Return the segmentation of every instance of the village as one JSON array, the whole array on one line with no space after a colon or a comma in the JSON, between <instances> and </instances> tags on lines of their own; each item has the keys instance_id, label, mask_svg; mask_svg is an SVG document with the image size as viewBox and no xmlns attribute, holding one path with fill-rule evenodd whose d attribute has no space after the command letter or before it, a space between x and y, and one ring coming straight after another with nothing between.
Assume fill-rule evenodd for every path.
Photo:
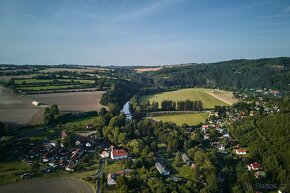
<instances>
[{"instance_id":1,"label":"village","mask_svg":"<svg viewBox=\"0 0 290 193\"><path fill-rule=\"evenodd\" d=\"M45 173L57 172L58 171L75 172L82 161L83 155L98 155L98 159L102 159L105 163L105 167L108 160L115 162L123 160L130 160L134 162L136 156L130 154L127 148L116 147L104 138L96 136L95 134L85 136L72 134L64 129L58 139L49 140L33 146L27 154L25 161L26 165L31 165L33 161L38 160L41 165L41 171ZM187 130L193 133L200 133L205 146L210 149L216 149L218 153L224 157L229 154L233 155L233 159L238 159L247 160L251 151L245 146L241 146L237 140L232 136L228 127L233 123L248 117L252 117L261 112L268 114L279 112L278 106L270 106L260 98L251 105L245 112L242 107L238 106L216 108L217 111L209 111L209 117L206 122L199 126L188 127ZM179 175L172 174L168 167L168 162L161 152L156 151L154 156L155 163L155 167L161 176L169 177L175 182L189 180ZM261 160L257 160L253 162L249 162L244 166L244 170L250 172L255 178L260 179L265 178L266 174L263 170ZM116 179L120 176L129 176L135 169L126 168L113 172L105 173L107 186L112 186L116 185ZM196 165L192 159L188 156L186 152L181 152L182 163L180 167L187 167L194 174ZM24 173L21 178L27 178L31 177L32 173ZM219 181L223 181L224 177L219 173ZM93 126L86 126L92 130ZM70 140L71 136L74 136L74 140ZM73 142L75 144L68 144Z\"/></svg>"}]
</instances>

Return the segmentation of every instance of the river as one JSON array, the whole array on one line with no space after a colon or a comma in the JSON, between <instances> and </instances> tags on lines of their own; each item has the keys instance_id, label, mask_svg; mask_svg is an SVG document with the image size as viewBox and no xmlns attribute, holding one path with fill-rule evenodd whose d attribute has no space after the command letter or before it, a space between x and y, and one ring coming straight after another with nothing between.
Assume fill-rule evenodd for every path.
<instances>
[{"instance_id":1,"label":"river","mask_svg":"<svg viewBox=\"0 0 290 193\"><path fill-rule=\"evenodd\" d=\"M132 116L130 112L129 105L130 102L128 102L130 101L126 102L121 111L122 113L123 111L126 115L126 118L130 119L131 121L132 117Z\"/></svg>"}]
</instances>

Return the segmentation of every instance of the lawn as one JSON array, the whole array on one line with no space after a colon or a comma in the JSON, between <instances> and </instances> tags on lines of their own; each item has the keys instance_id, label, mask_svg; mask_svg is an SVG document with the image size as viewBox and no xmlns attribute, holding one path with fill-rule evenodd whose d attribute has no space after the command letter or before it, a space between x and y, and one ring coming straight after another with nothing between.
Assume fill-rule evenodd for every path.
<instances>
[{"instance_id":1,"label":"lawn","mask_svg":"<svg viewBox=\"0 0 290 193\"><path fill-rule=\"evenodd\" d=\"M74 126L74 125L83 127L87 124L92 124L97 117L98 116L90 116L92 117L87 117L74 120L69 122L64 125L70 127Z\"/></svg>"},{"instance_id":2,"label":"lawn","mask_svg":"<svg viewBox=\"0 0 290 193\"><path fill-rule=\"evenodd\" d=\"M22 174L30 170L30 168L26 166L24 162L22 161L13 161L9 162L0 163L0 185L1 185L5 184L19 181L20 179L21 174Z\"/></svg>"},{"instance_id":3,"label":"lawn","mask_svg":"<svg viewBox=\"0 0 290 193\"><path fill-rule=\"evenodd\" d=\"M112 161L108 161L106 166L106 164L105 163L104 173L113 173L121 170L126 168L125 164L121 161L117 161L113 162Z\"/></svg>"},{"instance_id":4,"label":"lawn","mask_svg":"<svg viewBox=\"0 0 290 193\"><path fill-rule=\"evenodd\" d=\"M208 117L208 113L204 112L200 113L181 113L169 114L165 114L151 117L156 120L160 120L166 122L173 122L180 126L181 125L185 123L188 125L196 125L201 123L205 121Z\"/></svg>"},{"instance_id":5,"label":"lawn","mask_svg":"<svg viewBox=\"0 0 290 193\"><path fill-rule=\"evenodd\" d=\"M190 88L186 89L182 89L174 91L158 93L150 95L147 95L140 97L140 102L144 102L149 100L150 102L154 101L159 103L159 108L161 104L161 101L165 100L169 100L178 101L189 99L190 100L201 100L205 109L212 109L217 105L223 106L228 104L214 97L207 93L207 92L212 91L211 89L195 88ZM228 91L223 91L224 93Z\"/></svg>"}]
</instances>

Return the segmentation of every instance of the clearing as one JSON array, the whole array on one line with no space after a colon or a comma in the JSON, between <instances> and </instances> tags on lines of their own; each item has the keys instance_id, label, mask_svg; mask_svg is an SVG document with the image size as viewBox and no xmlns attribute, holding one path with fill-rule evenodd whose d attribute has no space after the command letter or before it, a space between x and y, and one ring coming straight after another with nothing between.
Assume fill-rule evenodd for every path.
<instances>
[{"instance_id":1,"label":"clearing","mask_svg":"<svg viewBox=\"0 0 290 193\"><path fill-rule=\"evenodd\" d=\"M58 106L60 111L65 112L79 112L94 111L98 111L103 107L100 103L101 98L105 91L93 91L91 92L79 92L61 93L43 94L25 95L28 97L32 99L41 103L50 104L48 105L57 104Z\"/></svg>"},{"instance_id":2,"label":"clearing","mask_svg":"<svg viewBox=\"0 0 290 193\"><path fill-rule=\"evenodd\" d=\"M147 95L140 97L140 102L148 101L148 99L151 103L152 101L159 102L159 108L161 105L161 101L166 100L170 100L177 101L189 99L190 100L201 100L203 103L203 107L206 109L212 109L217 105L223 106L230 105L237 101L234 97L233 98L232 92L219 90L210 89L198 88L189 88L187 89L182 89L174 91L165 92L153 94L151 95Z\"/></svg>"},{"instance_id":3,"label":"clearing","mask_svg":"<svg viewBox=\"0 0 290 193\"><path fill-rule=\"evenodd\" d=\"M33 193L48 193L52 192L57 193L67 193L65 192L74 193L93 193L94 191L90 185L80 180L72 178L46 178L44 179L34 179L24 180L20 182L11 184L4 185L0 186L0 192L3 193L12 193L17 192L22 193L26 192Z\"/></svg>"},{"instance_id":4,"label":"clearing","mask_svg":"<svg viewBox=\"0 0 290 193\"><path fill-rule=\"evenodd\" d=\"M171 122L175 123L180 126L185 123L188 125L197 125L203 122L207 119L209 114L205 112L197 113L186 113L178 112L176 113L171 113L159 115L154 115L152 118L155 120L166 122Z\"/></svg>"}]
</instances>

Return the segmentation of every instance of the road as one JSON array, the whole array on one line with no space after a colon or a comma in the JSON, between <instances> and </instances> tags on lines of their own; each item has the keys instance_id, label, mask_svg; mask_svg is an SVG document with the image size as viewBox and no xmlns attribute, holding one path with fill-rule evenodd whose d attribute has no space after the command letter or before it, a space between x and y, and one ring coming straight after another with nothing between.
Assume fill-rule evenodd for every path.
<instances>
[{"instance_id":1,"label":"road","mask_svg":"<svg viewBox=\"0 0 290 193\"><path fill-rule=\"evenodd\" d=\"M96 173L97 182L96 193L101 193L102 189L102 181L104 166L104 160L102 158L99 160L99 164L98 171Z\"/></svg>"}]
</instances>

